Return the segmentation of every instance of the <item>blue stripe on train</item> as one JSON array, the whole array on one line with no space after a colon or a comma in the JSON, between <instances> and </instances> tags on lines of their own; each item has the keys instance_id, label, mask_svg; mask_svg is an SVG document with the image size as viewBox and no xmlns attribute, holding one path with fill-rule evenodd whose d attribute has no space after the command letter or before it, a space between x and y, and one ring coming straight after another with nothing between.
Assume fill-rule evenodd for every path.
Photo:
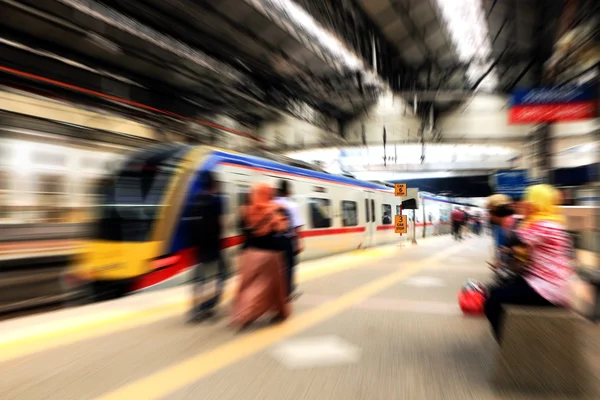
<instances>
[{"instance_id":1,"label":"blue stripe on train","mask_svg":"<svg viewBox=\"0 0 600 400\"><path fill-rule=\"evenodd\" d=\"M334 183L339 183L356 186L367 189L378 190L392 191L391 188L373 183L358 180L342 176L333 175L317 171L309 170L283 164L270 160L251 156L232 154L220 151L216 151L215 156L219 157L219 162L229 163L248 167L265 169L270 171L294 175L308 178L324 180Z\"/></svg>"}]
</instances>

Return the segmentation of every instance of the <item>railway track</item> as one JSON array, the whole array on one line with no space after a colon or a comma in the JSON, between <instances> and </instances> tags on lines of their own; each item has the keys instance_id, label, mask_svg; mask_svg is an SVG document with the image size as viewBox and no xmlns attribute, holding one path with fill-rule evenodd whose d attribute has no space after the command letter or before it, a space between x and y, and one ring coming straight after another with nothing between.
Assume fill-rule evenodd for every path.
<instances>
[{"instance_id":1,"label":"railway track","mask_svg":"<svg viewBox=\"0 0 600 400\"><path fill-rule=\"evenodd\" d=\"M46 257L31 257L0 262L0 320L8 319L62 308L69 296L64 293L61 284L60 277L70 258L68 255Z\"/></svg>"}]
</instances>

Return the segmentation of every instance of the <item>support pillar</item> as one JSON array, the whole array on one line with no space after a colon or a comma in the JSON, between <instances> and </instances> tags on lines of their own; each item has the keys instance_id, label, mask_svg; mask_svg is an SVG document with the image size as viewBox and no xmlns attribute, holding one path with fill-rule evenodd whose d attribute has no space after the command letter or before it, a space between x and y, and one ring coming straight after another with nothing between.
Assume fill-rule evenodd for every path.
<instances>
[{"instance_id":1,"label":"support pillar","mask_svg":"<svg viewBox=\"0 0 600 400\"><path fill-rule=\"evenodd\" d=\"M551 172L552 165L550 124L543 124L534 131L530 136L529 148L530 170L530 177L540 182L547 183L552 183Z\"/></svg>"},{"instance_id":2,"label":"support pillar","mask_svg":"<svg viewBox=\"0 0 600 400\"><path fill-rule=\"evenodd\" d=\"M594 196L593 206L597 207L596 214L595 228L594 235L594 241L595 245L594 249L595 255L595 268L600 268L600 199L600 146L596 146L595 166L595 170L594 183L591 185L594 189ZM600 129L594 133L594 137L597 143L600 143ZM597 301L600 302L600 295ZM600 311L600 303L598 308Z\"/></svg>"},{"instance_id":3,"label":"support pillar","mask_svg":"<svg viewBox=\"0 0 600 400\"><path fill-rule=\"evenodd\" d=\"M412 243L413 244L417 245L416 234L416 210L414 209L412 210L413 216L412 214L413 218L412 224L413 228Z\"/></svg>"}]
</instances>

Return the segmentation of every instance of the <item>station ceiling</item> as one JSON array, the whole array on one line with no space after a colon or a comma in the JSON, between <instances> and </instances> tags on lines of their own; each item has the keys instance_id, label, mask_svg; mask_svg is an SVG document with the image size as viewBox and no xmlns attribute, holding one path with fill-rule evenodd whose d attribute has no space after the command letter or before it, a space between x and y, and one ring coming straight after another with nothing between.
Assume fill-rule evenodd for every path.
<instances>
[{"instance_id":1,"label":"station ceiling","mask_svg":"<svg viewBox=\"0 0 600 400\"><path fill-rule=\"evenodd\" d=\"M249 126L290 113L318 125L328 125L327 119L345 120L361 112L375 102L386 86L410 99L417 93L418 100L435 105L439 111L447 109L475 90L480 84L466 73L472 61L489 66L499 75L496 91L507 92L516 85L537 80L544 62L549 56L554 42L556 21L561 11L561 1L527 0L482 0L492 48L492 54L485 60L461 61L434 0L297 0L294 4L301 7L323 28L335 34L343 44L356 55L357 60L347 60L312 31L301 29L283 6L288 0L48 0L0 0L0 84L110 109L132 117L168 125L215 114L225 114ZM445 98L439 92L453 93Z\"/></svg>"}]
</instances>

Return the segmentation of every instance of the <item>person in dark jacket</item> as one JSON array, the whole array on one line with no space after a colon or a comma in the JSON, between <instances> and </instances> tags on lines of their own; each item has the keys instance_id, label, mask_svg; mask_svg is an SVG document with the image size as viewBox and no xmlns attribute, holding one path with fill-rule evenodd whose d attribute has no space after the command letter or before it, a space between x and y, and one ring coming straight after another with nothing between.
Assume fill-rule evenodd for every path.
<instances>
[{"instance_id":1,"label":"person in dark jacket","mask_svg":"<svg viewBox=\"0 0 600 400\"><path fill-rule=\"evenodd\" d=\"M190 230L189 234L197 250L197 264L194 270L193 305L191 319L195 321L204 319L214 314L214 309L220 300L226 275L226 267L221 252L222 217L223 213L218 184L211 172L207 171L202 175L202 191L193 201L190 218ZM208 285L212 281L215 287L214 291L209 290Z\"/></svg>"}]
</instances>

